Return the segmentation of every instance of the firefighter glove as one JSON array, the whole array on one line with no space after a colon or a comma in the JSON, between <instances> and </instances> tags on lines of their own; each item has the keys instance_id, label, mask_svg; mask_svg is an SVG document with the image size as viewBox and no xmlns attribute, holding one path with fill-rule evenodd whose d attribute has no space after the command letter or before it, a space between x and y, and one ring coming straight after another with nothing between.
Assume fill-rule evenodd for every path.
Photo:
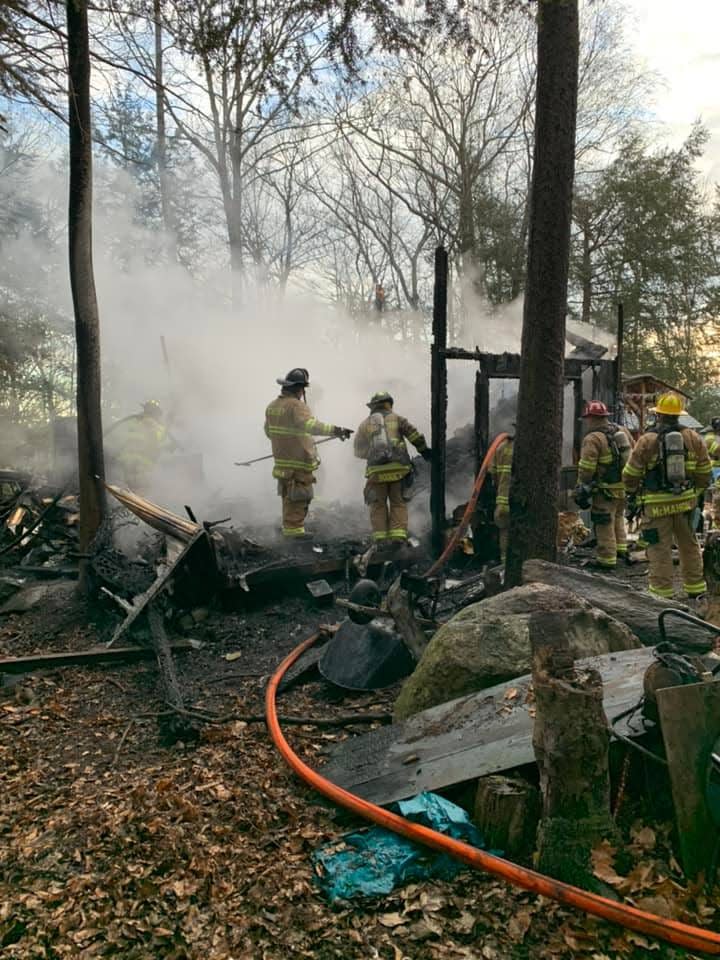
<instances>
[{"instance_id":1,"label":"firefighter glove","mask_svg":"<svg viewBox=\"0 0 720 960\"><path fill-rule=\"evenodd\" d=\"M573 498L575 502L580 509L589 509L591 505L592 493L591 488L584 484L580 484L573 490Z\"/></svg>"},{"instance_id":2,"label":"firefighter glove","mask_svg":"<svg viewBox=\"0 0 720 960\"><path fill-rule=\"evenodd\" d=\"M340 439L342 441L349 439L352 435L354 431L352 429L336 426L333 430L333 436Z\"/></svg>"},{"instance_id":3,"label":"firefighter glove","mask_svg":"<svg viewBox=\"0 0 720 960\"><path fill-rule=\"evenodd\" d=\"M421 453L422 458L426 461L431 462L433 458L433 454L432 450L427 446Z\"/></svg>"},{"instance_id":4,"label":"firefighter glove","mask_svg":"<svg viewBox=\"0 0 720 960\"><path fill-rule=\"evenodd\" d=\"M637 502L637 497L633 494L628 494L626 500L626 506L625 515L627 520L633 520L638 514L639 510Z\"/></svg>"}]
</instances>

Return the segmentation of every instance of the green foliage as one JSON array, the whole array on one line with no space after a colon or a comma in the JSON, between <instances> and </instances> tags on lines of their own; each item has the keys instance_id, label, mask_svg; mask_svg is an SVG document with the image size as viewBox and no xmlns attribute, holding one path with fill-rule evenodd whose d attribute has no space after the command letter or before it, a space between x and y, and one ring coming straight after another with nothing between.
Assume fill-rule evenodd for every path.
<instances>
[{"instance_id":1,"label":"green foliage","mask_svg":"<svg viewBox=\"0 0 720 960\"><path fill-rule=\"evenodd\" d=\"M652 149L639 134L623 141L618 156L590 188L581 186L574 205L578 234L573 262L573 280L583 299L582 318L613 329L617 302L623 302L625 315L624 368L629 372L647 371L698 394L719 365L715 353L720 345L716 319L720 305L720 277L718 273L718 214L709 203L696 166L709 134L698 124L681 147Z\"/></svg>"}]
</instances>

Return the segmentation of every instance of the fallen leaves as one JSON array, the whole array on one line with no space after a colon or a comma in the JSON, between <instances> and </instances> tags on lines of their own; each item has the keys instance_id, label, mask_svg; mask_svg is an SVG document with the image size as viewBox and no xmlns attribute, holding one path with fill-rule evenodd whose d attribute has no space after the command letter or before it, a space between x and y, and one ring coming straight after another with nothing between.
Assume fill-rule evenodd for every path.
<instances>
[{"instance_id":1,"label":"fallen leaves","mask_svg":"<svg viewBox=\"0 0 720 960\"><path fill-rule=\"evenodd\" d=\"M307 790L288 772L260 725L237 721L211 728L195 750L158 748L153 720L134 722L115 766L112 759L130 716L161 707L154 699L154 670L145 664L124 669L122 686L108 685L106 675L75 669L56 674L61 683L38 679L31 684L33 705L9 704L0 722L0 831L0 952L10 960L162 957L171 960L284 960L288 957L335 960L621 960L662 953L656 941L615 928L509 886L486 874L467 871L452 882L413 883L384 899L330 908L318 895L309 854L320 843L360 825ZM622 857L607 843L593 854L594 875L641 908L711 926L718 919L714 897L683 887L661 827L635 823ZM261 682L249 680L237 695L215 685L218 712L257 713L261 708ZM310 715L348 709L318 698L318 684L288 693L288 712ZM326 736L313 729L288 731L306 760ZM264 635L260 663L242 650L249 669L265 675L284 650L269 649ZM504 707L532 709L532 690L509 690ZM181 669L196 669L199 704L204 666L187 658ZM375 693L363 709L388 707ZM237 646L238 631L223 650ZM210 658L223 665L219 649Z\"/></svg>"}]
</instances>

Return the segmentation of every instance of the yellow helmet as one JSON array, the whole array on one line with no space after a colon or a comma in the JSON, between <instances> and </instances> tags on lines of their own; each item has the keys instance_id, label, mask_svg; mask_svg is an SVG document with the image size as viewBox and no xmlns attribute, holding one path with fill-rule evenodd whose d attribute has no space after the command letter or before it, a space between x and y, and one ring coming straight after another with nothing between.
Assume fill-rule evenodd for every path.
<instances>
[{"instance_id":1,"label":"yellow helmet","mask_svg":"<svg viewBox=\"0 0 720 960\"><path fill-rule=\"evenodd\" d=\"M668 416L679 416L687 414L683 407L683 402L681 398L678 394L670 392L662 395L659 399L655 410L657 414Z\"/></svg>"}]
</instances>

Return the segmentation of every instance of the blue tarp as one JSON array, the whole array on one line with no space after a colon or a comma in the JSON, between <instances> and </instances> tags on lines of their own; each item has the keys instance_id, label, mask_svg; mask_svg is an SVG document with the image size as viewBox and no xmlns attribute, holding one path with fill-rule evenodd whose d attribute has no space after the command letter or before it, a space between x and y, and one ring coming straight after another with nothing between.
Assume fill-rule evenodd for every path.
<instances>
[{"instance_id":1,"label":"blue tarp","mask_svg":"<svg viewBox=\"0 0 720 960\"><path fill-rule=\"evenodd\" d=\"M331 901L359 896L382 896L408 881L431 878L452 879L464 866L447 854L440 854L381 827L373 827L368 830L348 835L343 838L343 847L339 850L337 841L325 845L313 854L313 860L320 868L319 882L324 892ZM482 836L470 820L465 810L436 794L425 792L409 800L392 805L391 809L410 820L432 828L453 838L462 840L480 848L484 846Z\"/></svg>"}]
</instances>

